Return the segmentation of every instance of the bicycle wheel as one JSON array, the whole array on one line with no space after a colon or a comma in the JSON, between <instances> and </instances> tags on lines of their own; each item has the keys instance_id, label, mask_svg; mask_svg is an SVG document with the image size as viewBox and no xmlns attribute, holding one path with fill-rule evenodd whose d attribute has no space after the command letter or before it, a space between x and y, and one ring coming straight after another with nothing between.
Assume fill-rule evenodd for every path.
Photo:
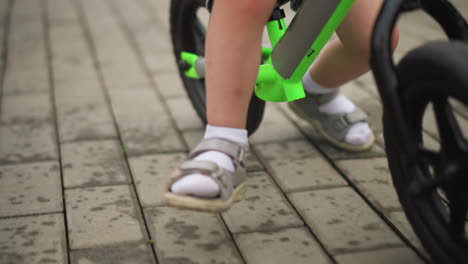
<instances>
[{"instance_id":1,"label":"bicycle wheel","mask_svg":"<svg viewBox=\"0 0 468 264\"><path fill-rule=\"evenodd\" d=\"M183 84L188 96L198 115L205 124L207 123L206 112L206 104L205 79L194 79L188 78L184 75L185 65L181 63L180 55L182 51L189 52L200 55L204 55L206 27L200 16L201 10L205 8L205 0L172 0L170 8L170 30L175 58L179 66L179 71ZM250 136L259 126L263 116L265 102L253 95L250 102L247 119L246 127Z\"/></svg>"},{"instance_id":2,"label":"bicycle wheel","mask_svg":"<svg viewBox=\"0 0 468 264\"><path fill-rule=\"evenodd\" d=\"M407 122L407 129L412 135L417 153L413 158L404 151L394 132L394 126L403 124L392 124L390 117L391 113L384 113L384 135L388 160L396 190L407 217L419 239L435 263L468 263L467 213L468 205L468 147L467 132L462 130L460 124L462 120L455 114L454 101L459 108L468 106L468 44L459 42L435 42L416 49L409 53L397 67L400 84L399 94ZM441 142L434 147L423 139L423 131L427 126L427 118L432 107L435 126L427 130L436 132L435 136Z\"/></svg>"}]
</instances>

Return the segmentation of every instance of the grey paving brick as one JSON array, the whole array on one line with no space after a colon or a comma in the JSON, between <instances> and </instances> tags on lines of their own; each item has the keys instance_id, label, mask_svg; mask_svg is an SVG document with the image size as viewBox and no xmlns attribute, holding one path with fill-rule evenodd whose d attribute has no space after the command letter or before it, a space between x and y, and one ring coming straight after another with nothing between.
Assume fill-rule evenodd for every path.
<instances>
[{"instance_id":1,"label":"grey paving brick","mask_svg":"<svg viewBox=\"0 0 468 264\"><path fill-rule=\"evenodd\" d=\"M42 162L40 163L35 163L8 165L0 166L0 179L1 183L0 199L1 203L0 210L0 217L24 215L43 213L58 212L63 210L60 171L59 166L57 162Z\"/></svg>"},{"instance_id":2,"label":"grey paving brick","mask_svg":"<svg viewBox=\"0 0 468 264\"><path fill-rule=\"evenodd\" d=\"M388 168L388 164L386 158L373 158L375 159L338 161L337 163L338 167L350 178L371 202L377 206L380 210L385 211L399 210L401 207L395 189L393 185L391 176Z\"/></svg>"},{"instance_id":3,"label":"grey paving brick","mask_svg":"<svg viewBox=\"0 0 468 264\"><path fill-rule=\"evenodd\" d=\"M176 72L170 72L172 73L156 74L154 75L154 79L158 89L164 98L167 99L175 97L186 97L187 95L184 89L182 81L180 75Z\"/></svg>"},{"instance_id":4,"label":"grey paving brick","mask_svg":"<svg viewBox=\"0 0 468 264\"><path fill-rule=\"evenodd\" d=\"M40 17L41 13L39 2L28 3L28 1L20 0L15 2L12 9L8 43L8 66L5 74L4 87L3 93L7 95L23 93L45 93L49 91L48 75L45 52L44 32Z\"/></svg>"},{"instance_id":5,"label":"grey paving brick","mask_svg":"<svg viewBox=\"0 0 468 264\"><path fill-rule=\"evenodd\" d=\"M49 18L51 24L62 25L67 25L72 22L73 24L77 23L78 19L76 12L73 7L71 1L67 0L47 0L46 3L47 3Z\"/></svg>"},{"instance_id":6,"label":"grey paving brick","mask_svg":"<svg viewBox=\"0 0 468 264\"><path fill-rule=\"evenodd\" d=\"M333 146L327 141L307 122L300 118L293 112L289 108L286 103L280 103L279 106L284 113L294 122L307 137L309 139L324 153L331 159L335 160L363 158L380 157L385 156L385 153L382 147L375 145L368 151L356 153L352 153L347 151L341 150ZM376 136L377 137L382 133L377 133Z\"/></svg>"},{"instance_id":7,"label":"grey paving brick","mask_svg":"<svg viewBox=\"0 0 468 264\"><path fill-rule=\"evenodd\" d=\"M10 124L34 122L51 121L52 113L52 106L49 95L45 94L40 94L36 95L27 95L5 96L2 99L1 122Z\"/></svg>"},{"instance_id":8,"label":"grey paving brick","mask_svg":"<svg viewBox=\"0 0 468 264\"><path fill-rule=\"evenodd\" d=\"M125 91L113 91L111 95L114 113L126 148L129 155L136 155L163 152L185 151L185 147L172 124L169 117L162 107L152 91L141 91L137 94L132 93L132 91Z\"/></svg>"},{"instance_id":9,"label":"grey paving brick","mask_svg":"<svg viewBox=\"0 0 468 264\"><path fill-rule=\"evenodd\" d=\"M419 251L421 253L427 257L428 255L424 248L423 247L419 239L414 232L405 215L403 211L396 211L398 212L393 212L389 214L389 219L392 223L404 236L404 237L408 239L412 245L416 247Z\"/></svg>"},{"instance_id":10,"label":"grey paving brick","mask_svg":"<svg viewBox=\"0 0 468 264\"><path fill-rule=\"evenodd\" d=\"M57 159L58 155L54 138L55 137L53 127L48 123L42 123L38 124L5 125L0 125L0 164L4 163L19 162L25 162L46 160Z\"/></svg>"},{"instance_id":11,"label":"grey paving brick","mask_svg":"<svg viewBox=\"0 0 468 264\"><path fill-rule=\"evenodd\" d=\"M156 264L150 246L144 245L131 245L133 246L109 247L78 250L74 250L70 252L71 262L73 264Z\"/></svg>"},{"instance_id":12,"label":"grey paving brick","mask_svg":"<svg viewBox=\"0 0 468 264\"><path fill-rule=\"evenodd\" d=\"M264 172L256 172L248 174L247 185L247 190L243 200L233 205L229 210L222 214L230 231L234 233L241 232L264 231L271 231L286 227L302 226L304 224L292 208L283 195L276 187L269 176Z\"/></svg>"},{"instance_id":13,"label":"grey paving brick","mask_svg":"<svg viewBox=\"0 0 468 264\"><path fill-rule=\"evenodd\" d=\"M144 59L151 59L149 60L158 59L154 55L165 53L172 52L172 47L167 32L162 30L162 26L160 24L150 17L151 11L144 7L143 1L138 2L136 1L114 1L116 9L132 35L144 56Z\"/></svg>"},{"instance_id":14,"label":"grey paving brick","mask_svg":"<svg viewBox=\"0 0 468 264\"><path fill-rule=\"evenodd\" d=\"M180 98L167 99L166 101L178 128L178 129L182 131L187 130L199 130L205 127L198 116L187 98L182 97Z\"/></svg>"},{"instance_id":15,"label":"grey paving brick","mask_svg":"<svg viewBox=\"0 0 468 264\"><path fill-rule=\"evenodd\" d=\"M263 170L264 168L262 164L259 160L258 158L253 151L249 151L245 153L245 157L244 160L247 171L254 171ZM194 148L200 141L203 137L204 131L196 130L192 131L184 131L182 134L184 139L190 150Z\"/></svg>"},{"instance_id":16,"label":"grey paving brick","mask_svg":"<svg viewBox=\"0 0 468 264\"><path fill-rule=\"evenodd\" d=\"M53 263L67 263L67 255L65 231L64 223L62 214L51 214L47 215L43 215L4 219L0 219L0 263L7 264Z\"/></svg>"},{"instance_id":17,"label":"grey paving brick","mask_svg":"<svg viewBox=\"0 0 468 264\"><path fill-rule=\"evenodd\" d=\"M66 190L65 194L66 198L67 210L68 229L70 244L70 248L74 249L83 248L87 248L122 243L140 242L146 238L139 210L135 200L135 196L129 186L125 185L121 186L95 187Z\"/></svg>"},{"instance_id":18,"label":"grey paving brick","mask_svg":"<svg viewBox=\"0 0 468 264\"><path fill-rule=\"evenodd\" d=\"M255 150L272 175L278 182L283 191L288 192L297 190L301 190L309 188L319 188L337 186L343 186L347 184L344 180L318 152L311 144L302 140L297 141L288 141L284 143L274 143L255 146Z\"/></svg>"},{"instance_id":19,"label":"grey paving brick","mask_svg":"<svg viewBox=\"0 0 468 264\"><path fill-rule=\"evenodd\" d=\"M61 145L62 155L62 162L65 188L76 187L91 186L123 184L131 182L128 169L123 154L123 149L119 142L115 140L103 140L99 141L95 141L71 143Z\"/></svg>"},{"instance_id":20,"label":"grey paving brick","mask_svg":"<svg viewBox=\"0 0 468 264\"><path fill-rule=\"evenodd\" d=\"M166 191L166 185L175 168L180 165L185 158L185 154L180 153L178 154L165 154L133 157L129 159L130 166L137 190L142 205L143 207L164 205L164 201L163 196Z\"/></svg>"},{"instance_id":21,"label":"grey paving brick","mask_svg":"<svg viewBox=\"0 0 468 264\"><path fill-rule=\"evenodd\" d=\"M259 128L250 138L250 143L255 144L288 140L300 139L304 138L298 129L281 113L274 107L270 104L267 104L264 115L263 120Z\"/></svg>"},{"instance_id":22,"label":"grey paving brick","mask_svg":"<svg viewBox=\"0 0 468 264\"><path fill-rule=\"evenodd\" d=\"M116 138L117 136L116 128L109 110L104 101L99 100L83 101L74 99L75 101L67 100L68 103L61 102L57 104L57 116L60 141L63 142L68 142L82 140L104 139L109 138Z\"/></svg>"},{"instance_id":23,"label":"grey paving brick","mask_svg":"<svg viewBox=\"0 0 468 264\"><path fill-rule=\"evenodd\" d=\"M138 117L134 116L122 116L118 118L119 126L125 146L129 155L136 155L163 152L173 152L186 150L182 144L175 130L167 117L147 113Z\"/></svg>"},{"instance_id":24,"label":"grey paving brick","mask_svg":"<svg viewBox=\"0 0 468 264\"><path fill-rule=\"evenodd\" d=\"M399 238L390 229L364 201L350 188L338 188L334 189L300 192L289 194L289 196L294 205L299 211L318 238L333 255L366 249L378 248L399 245L403 244Z\"/></svg>"},{"instance_id":25,"label":"grey paving brick","mask_svg":"<svg viewBox=\"0 0 468 264\"><path fill-rule=\"evenodd\" d=\"M338 264L373 264L377 263L382 264L398 263L405 264L420 264L424 263L413 251L408 248L392 248L388 249L383 249L379 250L362 252L338 256L336 258Z\"/></svg>"},{"instance_id":26,"label":"grey paving brick","mask_svg":"<svg viewBox=\"0 0 468 264\"><path fill-rule=\"evenodd\" d=\"M244 255L248 263L256 264L285 263L293 264L312 263L332 263L309 232L304 228L295 228L293 229L284 229L279 231L264 233L252 233L236 235L235 238L243 255Z\"/></svg>"},{"instance_id":27,"label":"grey paving brick","mask_svg":"<svg viewBox=\"0 0 468 264\"><path fill-rule=\"evenodd\" d=\"M203 213L164 207L147 209L145 212L149 221L151 236L157 239L154 245L159 263L178 263L182 264L187 263L243 263L235 246L226 231L218 214Z\"/></svg>"},{"instance_id":28,"label":"grey paving brick","mask_svg":"<svg viewBox=\"0 0 468 264\"><path fill-rule=\"evenodd\" d=\"M431 104L426 112L423 119L423 128L431 135L437 139L439 139L439 134L435 117L435 114L432 106ZM457 122L460 127L461 131L466 131L464 132L465 134L468 129L468 120L467 120L459 115L460 114L455 114Z\"/></svg>"},{"instance_id":29,"label":"grey paving brick","mask_svg":"<svg viewBox=\"0 0 468 264\"><path fill-rule=\"evenodd\" d=\"M146 60L146 64L151 73L155 76L157 75L155 74L170 74L177 73L178 69L176 64L176 60L173 54L171 53L166 53L164 54L158 54L157 57L153 55L153 59L149 60L150 59Z\"/></svg>"}]
</instances>

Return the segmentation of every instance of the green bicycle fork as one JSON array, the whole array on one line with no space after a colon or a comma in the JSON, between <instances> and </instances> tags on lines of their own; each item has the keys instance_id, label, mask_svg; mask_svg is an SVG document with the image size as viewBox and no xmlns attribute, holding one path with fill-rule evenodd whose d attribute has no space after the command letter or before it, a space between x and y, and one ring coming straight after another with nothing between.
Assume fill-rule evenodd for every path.
<instances>
[{"instance_id":1,"label":"green bicycle fork","mask_svg":"<svg viewBox=\"0 0 468 264\"><path fill-rule=\"evenodd\" d=\"M272 47L262 47L262 57L264 64L260 65L255 87L255 95L263 100L274 102L293 101L305 97L304 91L301 80L308 69L346 15L355 0L305 0L302 4L290 25L286 26L283 18L267 22L267 29ZM204 58L192 53L182 52L181 56L182 64L185 69L185 75L190 78L203 79L205 73L204 64Z\"/></svg>"}]
</instances>

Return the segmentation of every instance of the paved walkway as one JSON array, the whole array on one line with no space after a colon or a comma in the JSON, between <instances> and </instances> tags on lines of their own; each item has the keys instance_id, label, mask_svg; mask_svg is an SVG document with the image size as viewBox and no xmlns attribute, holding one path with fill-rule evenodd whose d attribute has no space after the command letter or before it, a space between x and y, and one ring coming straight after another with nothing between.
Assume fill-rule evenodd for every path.
<instances>
[{"instance_id":1,"label":"paved walkway","mask_svg":"<svg viewBox=\"0 0 468 264\"><path fill-rule=\"evenodd\" d=\"M0 264L65 263L119 263L132 264L155 263L248 263L253 264L292 263L381 263L423 263L424 253L406 221L391 184L381 137L381 108L371 76L367 75L345 87L344 92L369 113L380 141L369 153L352 155L338 151L328 146L282 104L268 104L264 123L252 139L253 150L248 157L249 183L246 199L223 214L196 213L165 207L162 200L164 184L169 174L201 136L203 128L184 93L173 61L168 33L168 0L13 0L0 0L0 79L1 83L0 168ZM404 17L398 57L411 47L442 36L433 22L420 14ZM437 144L434 124L429 120L426 127L428 143ZM468 6L465 0L456 0L457 5L468 15Z\"/></svg>"}]
</instances>

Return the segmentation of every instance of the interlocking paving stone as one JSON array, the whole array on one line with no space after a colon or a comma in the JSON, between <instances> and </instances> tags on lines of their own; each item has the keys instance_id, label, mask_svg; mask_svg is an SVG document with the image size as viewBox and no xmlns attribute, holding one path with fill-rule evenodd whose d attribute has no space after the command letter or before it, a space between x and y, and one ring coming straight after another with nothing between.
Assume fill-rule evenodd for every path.
<instances>
[{"instance_id":1,"label":"interlocking paving stone","mask_svg":"<svg viewBox=\"0 0 468 264\"><path fill-rule=\"evenodd\" d=\"M154 75L174 73L178 72L178 68L177 67L175 58L173 54L171 53L168 53L164 54L158 54L157 58L155 58L151 60L147 60L147 66L152 74Z\"/></svg>"},{"instance_id":2,"label":"interlocking paving stone","mask_svg":"<svg viewBox=\"0 0 468 264\"><path fill-rule=\"evenodd\" d=\"M245 156L244 160L247 171L254 171L263 170L264 168L262 164L257 157L253 151L247 151L246 153L245 151ZM192 131L184 131L182 134L184 139L190 150L192 150L200 141L203 137L204 131L196 130ZM252 148L252 146L249 147Z\"/></svg>"},{"instance_id":3,"label":"interlocking paving stone","mask_svg":"<svg viewBox=\"0 0 468 264\"><path fill-rule=\"evenodd\" d=\"M298 140L300 141L288 141L284 143L273 143L255 146L255 150L274 178L277 180L283 191L287 192L309 188L318 188L338 186L343 186L347 184L344 180L318 152L311 144L306 141Z\"/></svg>"},{"instance_id":4,"label":"interlocking paving stone","mask_svg":"<svg viewBox=\"0 0 468 264\"><path fill-rule=\"evenodd\" d=\"M247 184L247 188L245 196L243 200L233 205L229 210L222 214L230 231L234 233L241 232L264 231L271 231L286 227L301 226L304 224L292 208L283 195L276 187L269 176L264 172L255 172L248 175Z\"/></svg>"},{"instance_id":5,"label":"interlocking paving stone","mask_svg":"<svg viewBox=\"0 0 468 264\"><path fill-rule=\"evenodd\" d=\"M8 165L0 166L0 180L1 184L0 199L1 204L0 209L0 217L35 214L40 213L57 212L63 210L62 201L62 196L59 163L54 162L42 162L40 163L35 163Z\"/></svg>"},{"instance_id":6,"label":"interlocking paving stone","mask_svg":"<svg viewBox=\"0 0 468 264\"><path fill-rule=\"evenodd\" d=\"M141 221L141 216L135 201L135 195L128 185L122 186L94 187L87 188L66 190L65 194L66 198L67 210L68 230L70 242L70 248L74 249L81 248L88 248L126 242L126 243L143 241L146 237Z\"/></svg>"},{"instance_id":7,"label":"interlocking paving stone","mask_svg":"<svg viewBox=\"0 0 468 264\"><path fill-rule=\"evenodd\" d=\"M109 110L103 101L100 102L92 101L85 102L77 100L67 104L60 102L62 103L57 104L57 113L59 134L61 142L69 142L81 140L86 140L110 138L117 138L117 132Z\"/></svg>"},{"instance_id":8,"label":"interlocking paving stone","mask_svg":"<svg viewBox=\"0 0 468 264\"><path fill-rule=\"evenodd\" d=\"M4 96L3 98L1 116L1 122L5 124L25 123L32 122L36 122L51 121L52 113L52 106L49 95L45 94L39 94L37 95L26 95Z\"/></svg>"},{"instance_id":9,"label":"interlocking paving stone","mask_svg":"<svg viewBox=\"0 0 468 264\"><path fill-rule=\"evenodd\" d=\"M161 24L156 22L148 15L152 15L152 12L144 7L144 3L139 3L136 1L129 1L121 0L111 2L115 3L115 7L127 27L134 38L142 53L145 60L149 59L150 60L158 59L157 55L165 53L172 52L172 48L169 35L162 28Z\"/></svg>"},{"instance_id":10,"label":"interlocking paving stone","mask_svg":"<svg viewBox=\"0 0 468 264\"><path fill-rule=\"evenodd\" d=\"M395 189L393 185L391 176L388 167L386 158L374 158L376 159L337 161L338 167L351 179L370 201L383 211L388 211L397 210L401 208Z\"/></svg>"},{"instance_id":11,"label":"interlocking paving stone","mask_svg":"<svg viewBox=\"0 0 468 264\"><path fill-rule=\"evenodd\" d=\"M437 125L434 111L432 106L431 104L426 112L423 119L423 126L424 130L437 139L441 138L440 137L439 132ZM458 124L462 132L463 130L465 134L466 134L468 130L468 120L465 119L458 114L454 113Z\"/></svg>"},{"instance_id":12,"label":"interlocking paving stone","mask_svg":"<svg viewBox=\"0 0 468 264\"><path fill-rule=\"evenodd\" d=\"M352 153L347 151L341 150L333 146L320 135L309 123L304 120L300 118L293 112L289 108L286 103L280 103L279 106L293 122L297 124L301 131L306 134L309 139L323 152L332 160L337 160L353 158L353 159L360 158L381 157L386 155L383 148L375 144L374 144L370 150L364 152ZM375 135L377 137L382 133L379 133Z\"/></svg>"},{"instance_id":13,"label":"interlocking paving stone","mask_svg":"<svg viewBox=\"0 0 468 264\"><path fill-rule=\"evenodd\" d=\"M162 95L165 99L177 97L186 97L187 95L184 89L181 79L180 75L176 72L174 72L170 73L158 74L154 76L154 79L158 89Z\"/></svg>"},{"instance_id":14,"label":"interlocking paving stone","mask_svg":"<svg viewBox=\"0 0 468 264\"><path fill-rule=\"evenodd\" d=\"M425 263L411 250L408 248L391 248L389 249L383 249L379 250L362 252L338 256L336 258L338 264L373 264L377 263L382 264L391 264L395 263L408 264L421 264Z\"/></svg>"},{"instance_id":15,"label":"interlocking paving stone","mask_svg":"<svg viewBox=\"0 0 468 264\"><path fill-rule=\"evenodd\" d=\"M119 26L116 18L109 9L106 2L98 2L86 0L79 1L83 8L83 12L91 34L92 40L97 52L97 57L107 88L112 90L119 89L133 89L135 87L150 87L150 83L146 76L144 71L139 64L135 53L125 36L123 31ZM106 31L106 35L101 33Z\"/></svg>"},{"instance_id":16,"label":"interlocking paving stone","mask_svg":"<svg viewBox=\"0 0 468 264\"><path fill-rule=\"evenodd\" d=\"M205 128L203 124L200 120L188 99L183 97L184 98L179 98L167 99L167 103L179 130L183 131L186 130L197 130Z\"/></svg>"},{"instance_id":17,"label":"interlocking paving stone","mask_svg":"<svg viewBox=\"0 0 468 264\"><path fill-rule=\"evenodd\" d=\"M304 137L296 127L281 113L274 107L270 104L266 104L264 116L261 124L257 131L250 137L250 141L252 144L256 144L277 141L291 140L298 139L303 139Z\"/></svg>"},{"instance_id":18,"label":"interlocking paving stone","mask_svg":"<svg viewBox=\"0 0 468 264\"><path fill-rule=\"evenodd\" d=\"M62 151L62 162L65 188L75 187L107 185L114 184L131 183L129 172L123 154L123 150L118 141L112 140L102 140L98 141L82 142L64 144L61 145Z\"/></svg>"},{"instance_id":19,"label":"interlocking paving stone","mask_svg":"<svg viewBox=\"0 0 468 264\"><path fill-rule=\"evenodd\" d=\"M61 1L61 4L51 0L48 5L49 9L50 31L53 74L53 80L55 88L55 98L57 109L58 127L61 142L88 139L109 138L117 136L111 114L105 101L103 91L88 48L86 43L85 37L69 1ZM57 14L62 12L66 14L65 19Z\"/></svg>"},{"instance_id":20,"label":"interlocking paving stone","mask_svg":"<svg viewBox=\"0 0 468 264\"><path fill-rule=\"evenodd\" d=\"M184 151L185 147L172 124L168 115L162 107L154 92L149 90L141 91L137 94L130 90L113 91L111 95L113 108L125 146L129 155L137 155L162 152L167 152Z\"/></svg>"},{"instance_id":21,"label":"interlocking paving stone","mask_svg":"<svg viewBox=\"0 0 468 264\"><path fill-rule=\"evenodd\" d=\"M38 124L4 125L0 125L0 164L4 163L19 162L25 162L46 160L57 159L57 152L53 127L50 123L40 123Z\"/></svg>"},{"instance_id":22,"label":"interlocking paving stone","mask_svg":"<svg viewBox=\"0 0 468 264\"><path fill-rule=\"evenodd\" d=\"M365 202L350 188L337 188L332 189L293 193L289 194L290 199L311 228L318 238L333 255L366 249L379 248L393 246L402 244L402 242Z\"/></svg>"},{"instance_id":23,"label":"interlocking paving stone","mask_svg":"<svg viewBox=\"0 0 468 264\"><path fill-rule=\"evenodd\" d=\"M182 162L185 158L185 154L181 153L179 154L165 154L133 157L129 159L130 166L137 190L142 206L146 207L151 206L158 206L164 204L164 200L163 196L166 191L166 185L173 172Z\"/></svg>"},{"instance_id":24,"label":"interlocking paving stone","mask_svg":"<svg viewBox=\"0 0 468 264\"><path fill-rule=\"evenodd\" d=\"M415 234L405 215L403 211L398 211L400 212L394 212L390 213L389 218L391 221L395 226L404 236L406 238L410 241L410 243L416 247L421 253L426 255L427 257L427 254L421 243L419 239Z\"/></svg>"},{"instance_id":25,"label":"interlocking paving stone","mask_svg":"<svg viewBox=\"0 0 468 264\"><path fill-rule=\"evenodd\" d=\"M218 214L204 213L165 207L147 209L145 213L149 220L151 236L156 238L156 243L154 245L158 259L158 263L172 263L176 264L195 263L224 263L228 264L235 263L243 263L243 262L233 242L227 233Z\"/></svg>"},{"instance_id":26,"label":"interlocking paving stone","mask_svg":"<svg viewBox=\"0 0 468 264\"><path fill-rule=\"evenodd\" d=\"M144 245L112 247L77 250L74 250L70 252L71 263L74 264L154 264L156 263L153 256L151 251L150 246Z\"/></svg>"},{"instance_id":27,"label":"interlocking paving stone","mask_svg":"<svg viewBox=\"0 0 468 264\"><path fill-rule=\"evenodd\" d=\"M49 91L48 72L46 65L45 35L41 21L41 15L40 2L37 1L33 2L23 0L19 0L14 2L13 8L11 12L11 18L8 42L8 54L7 69L5 75L3 94L8 95L24 93L30 94L33 93L46 93Z\"/></svg>"},{"instance_id":28,"label":"interlocking paving stone","mask_svg":"<svg viewBox=\"0 0 468 264\"><path fill-rule=\"evenodd\" d=\"M309 232L304 228L295 228L293 229L284 229L279 231L264 233L252 233L235 235L235 239L240 247L240 250L245 257L248 263L257 264L284 263L292 264L315 263L319 264L324 263L328 264L332 263Z\"/></svg>"},{"instance_id":29,"label":"interlocking paving stone","mask_svg":"<svg viewBox=\"0 0 468 264\"><path fill-rule=\"evenodd\" d=\"M19 264L42 263L67 263L67 256L65 230L63 218L63 214L50 214L48 215L43 215L4 219L0 219L0 263L5 264Z\"/></svg>"}]
</instances>

